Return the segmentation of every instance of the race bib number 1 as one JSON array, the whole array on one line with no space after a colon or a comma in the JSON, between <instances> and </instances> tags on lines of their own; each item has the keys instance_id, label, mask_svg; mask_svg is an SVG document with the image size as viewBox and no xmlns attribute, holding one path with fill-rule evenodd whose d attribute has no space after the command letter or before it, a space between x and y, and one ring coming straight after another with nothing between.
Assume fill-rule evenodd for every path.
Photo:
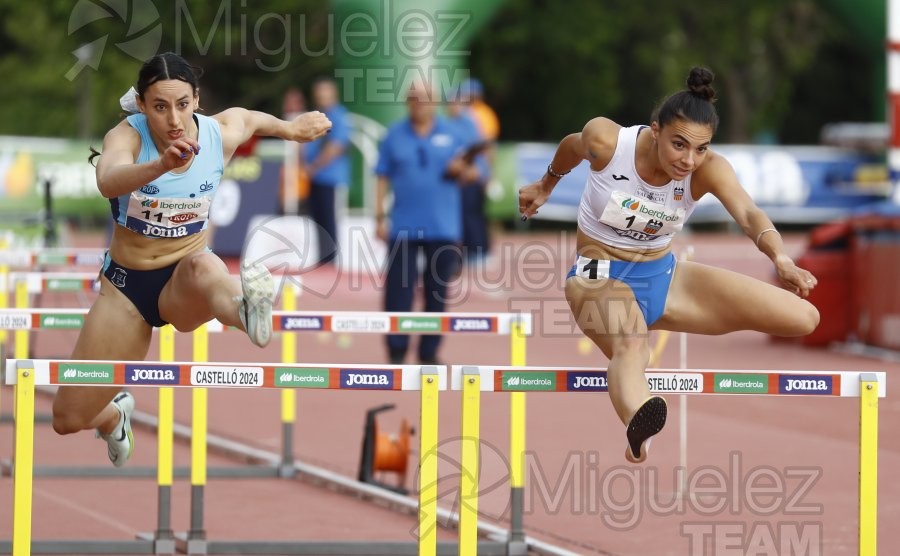
<instances>
[{"instance_id":1,"label":"race bib number 1","mask_svg":"<svg viewBox=\"0 0 900 556\"><path fill-rule=\"evenodd\" d=\"M204 229L209 213L211 202L210 198L205 196L196 198L164 198L150 197L134 192L130 196L126 220L126 227L144 236L172 238L188 236Z\"/></svg>"},{"instance_id":2,"label":"race bib number 1","mask_svg":"<svg viewBox=\"0 0 900 556\"><path fill-rule=\"evenodd\" d=\"M635 197L623 192L613 192L602 213L599 221L613 228L617 233L642 240L651 240L663 235L670 235L682 229L685 212L683 208L669 210L665 206Z\"/></svg>"},{"instance_id":3,"label":"race bib number 1","mask_svg":"<svg viewBox=\"0 0 900 556\"><path fill-rule=\"evenodd\" d=\"M578 254L575 265L575 274L586 279L605 279L609 277L610 269L610 260L600 260L592 259Z\"/></svg>"}]
</instances>

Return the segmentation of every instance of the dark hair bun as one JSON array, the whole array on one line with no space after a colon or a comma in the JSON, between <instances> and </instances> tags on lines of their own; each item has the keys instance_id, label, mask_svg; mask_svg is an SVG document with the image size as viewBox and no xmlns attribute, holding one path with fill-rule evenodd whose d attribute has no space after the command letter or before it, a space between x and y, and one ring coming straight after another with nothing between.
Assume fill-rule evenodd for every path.
<instances>
[{"instance_id":1,"label":"dark hair bun","mask_svg":"<svg viewBox=\"0 0 900 556\"><path fill-rule=\"evenodd\" d=\"M712 71L704 67L694 67L691 70L687 80L688 89L694 94L710 102L714 102L716 98L716 94L715 90L711 85L714 78Z\"/></svg>"}]
</instances>

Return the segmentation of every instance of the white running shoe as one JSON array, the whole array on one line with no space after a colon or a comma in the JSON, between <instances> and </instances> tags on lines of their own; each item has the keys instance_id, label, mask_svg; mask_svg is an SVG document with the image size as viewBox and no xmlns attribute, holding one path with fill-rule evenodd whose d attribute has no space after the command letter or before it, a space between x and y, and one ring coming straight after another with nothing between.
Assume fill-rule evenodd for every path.
<instances>
[{"instance_id":1,"label":"white running shoe","mask_svg":"<svg viewBox=\"0 0 900 556\"><path fill-rule=\"evenodd\" d=\"M112 401L119 411L120 415L119 422L112 432L107 435L97 431L97 437L106 441L108 446L108 457L115 467L122 467L132 455L134 447L134 442L131 423L131 415L134 409L135 402L133 396L128 392L122 391Z\"/></svg>"},{"instance_id":2,"label":"white running shoe","mask_svg":"<svg viewBox=\"0 0 900 556\"><path fill-rule=\"evenodd\" d=\"M255 263L248 265L241 264L240 275L243 295L240 299L239 316L249 337L254 344L260 347L265 347L271 339L272 325L272 312L275 296L274 283L270 272L265 266L259 263Z\"/></svg>"}]
</instances>

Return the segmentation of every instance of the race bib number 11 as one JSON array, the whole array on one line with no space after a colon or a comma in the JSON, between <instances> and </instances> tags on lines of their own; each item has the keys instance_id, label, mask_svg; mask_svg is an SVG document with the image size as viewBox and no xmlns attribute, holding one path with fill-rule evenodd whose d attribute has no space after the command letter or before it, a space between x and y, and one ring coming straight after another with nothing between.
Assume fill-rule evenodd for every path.
<instances>
[{"instance_id":1,"label":"race bib number 11","mask_svg":"<svg viewBox=\"0 0 900 556\"><path fill-rule=\"evenodd\" d=\"M210 198L205 196L191 199L179 198L164 198L148 197L135 192L130 196L126 220L126 227L144 236L169 238L182 237L196 233L203 229L208 219L210 204Z\"/></svg>"}]
</instances>

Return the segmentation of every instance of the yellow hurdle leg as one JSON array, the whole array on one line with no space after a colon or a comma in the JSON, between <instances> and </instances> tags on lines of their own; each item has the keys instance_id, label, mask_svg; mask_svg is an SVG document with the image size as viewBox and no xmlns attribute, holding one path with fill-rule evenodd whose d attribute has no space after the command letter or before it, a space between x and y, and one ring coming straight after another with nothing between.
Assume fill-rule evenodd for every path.
<instances>
[{"instance_id":1,"label":"yellow hurdle leg","mask_svg":"<svg viewBox=\"0 0 900 556\"><path fill-rule=\"evenodd\" d=\"M7 309L9 306L9 266L6 264L0 264L0 309ZM0 347L8 340L8 334L6 330L0 330ZM2 240L0 240L0 245L2 245Z\"/></svg>"},{"instance_id":2,"label":"yellow hurdle leg","mask_svg":"<svg viewBox=\"0 0 900 556\"><path fill-rule=\"evenodd\" d=\"M477 555L478 534L477 530L478 512L480 428L480 371L478 367L463 367L463 377L461 420L460 488L459 489L459 556Z\"/></svg>"},{"instance_id":3,"label":"yellow hurdle leg","mask_svg":"<svg viewBox=\"0 0 900 556\"><path fill-rule=\"evenodd\" d=\"M511 488L519 488L524 486L524 462L526 415L526 400L524 392L511 392L511 399L510 413L511 425L510 453L511 475ZM518 322L513 322L511 332L511 367L526 366L526 352L525 347L526 337L523 332L522 324Z\"/></svg>"},{"instance_id":4,"label":"yellow hurdle leg","mask_svg":"<svg viewBox=\"0 0 900 556\"><path fill-rule=\"evenodd\" d=\"M296 418L296 391L291 388L281 389L282 454L281 476L289 477L294 475L294 457L293 450L294 426ZM296 333L288 331L281 331L282 363L291 364L296 362L297 344ZM286 311L295 311L297 306L297 289L293 282L288 279L282 289L282 309Z\"/></svg>"},{"instance_id":5,"label":"yellow hurdle leg","mask_svg":"<svg viewBox=\"0 0 900 556\"><path fill-rule=\"evenodd\" d=\"M158 465L157 472L159 506L158 507L158 526L156 534L156 539L170 539L174 537L171 526L171 492L173 481L174 408L174 389L170 387L160 387L159 392L158 425ZM159 328L160 361L167 362L174 361L174 329L171 324Z\"/></svg>"},{"instance_id":6,"label":"yellow hurdle leg","mask_svg":"<svg viewBox=\"0 0 900 556\"><path fill-rule=\"evenodd\" d=\"M191 508L189 540L205 540L204 510L205 486L207 479L207 450L208 412L208 390L204 388L193 388L192 393L192 425L191 452ZM208 362L208 328L206 322L193 332L193 362L198 363Z\"/></svg>"},{"instance_id":7,"label":"yellow hurdle leg","mask_svg":"<svg viewBox=\"0 0 900 556\"><path fill-rule=\"evenodd\" d=\"M419 500L418 552L420 556L435 556L437 552L437 535L438 457L438 411L439 375L435 367L423 368L421 381L420 422Z\"/></svg>"},{"instance_id":8,"label":"yellow hurdle leg","mask_svg":"<svg viewBox=\"0 0 900 556\"><path fill-rule=\"evenodd\" d=\"M207 436L208 392L207 388L193 388L192 393L192 407L191 484L196 487L205 485L207 477ZM203 324L193 332L193 362L198 363L208 362L208 335L207 324Z\"/></svg>"},{"instance_id":9,"label":"yellow hurdle leg","mask_svg":"<svg viewBox=\"0 0 900 556\"><path fill-rule=\"evenodd\" d=\"M29 336L30 330L16 330L14 333L14 354L16 359L27 359L29 356ZM29 299L27 283L24 279L15 283L15 294L16 308L21 309L25 309L29 308Z\"/></svg>"},{"instance_id":10,"label":"yellow hurdle leg","mask_svg":"<svg viewBox=\"0 0 900 556\"><path fill-rule=\"evenodd\" d=\"M16 404L15 423L15 450L14 496L12 556L27 556L31 554L33 473L34 429L34 365L29 361L18 361L17 366L17 381L15 391Z\"/></svg>"},{"instance_id":11,"label":"yellow hurdle leg","mask_svg":"<svg viewBox=\"0 0 900 556\"><path fill-rule=\"evenodd\" d=\"M859 556L877 556L877 536L876 532L877 520L878 411L878 385L877 376L871 373L861 373L860 378L860 440L859 465Z\"/></svg>"},{"instance_id":12,"label":"yellow hurdle leg","mask_svg":"<svg viewBox=\"0 0 900 556\"><path fill-rule=\"evenodd\" d=\"M511 392L510 397L510 505L511 510L510 529L510 542L523 542L525 537L523 528L524 498L524 471L526 440L526 399L525 392ZM526 339L522 323L514 322L511 329L511 366L518 367L526 365Z\"/></svg>"}]
</instances>

